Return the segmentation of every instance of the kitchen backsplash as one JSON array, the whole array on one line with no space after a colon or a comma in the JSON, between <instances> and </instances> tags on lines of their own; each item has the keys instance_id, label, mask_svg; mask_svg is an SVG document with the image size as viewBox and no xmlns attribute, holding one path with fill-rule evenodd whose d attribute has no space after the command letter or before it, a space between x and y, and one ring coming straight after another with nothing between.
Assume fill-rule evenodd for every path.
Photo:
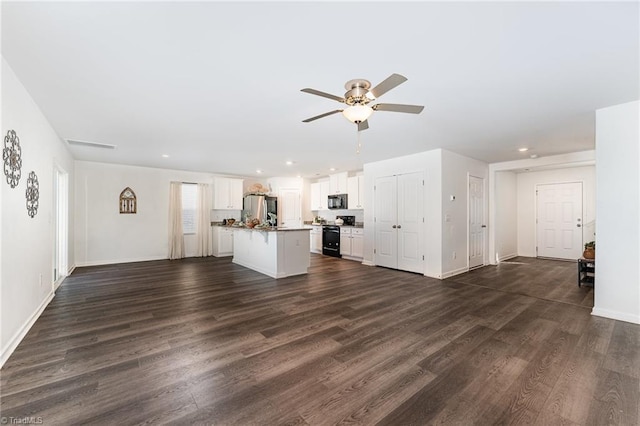
<instances>
[{"instance_id":1,"label":"kitchen backsplash","mask_svg":"<svg viewBox=\"0 0 640 426\"><path fill-rule=\"evenodd\" d=\"M355 222L364 222L364 214L363 210L321 210L317 212L317 215L324 219L328 222L332 222L336 220L336 216L347 216L345 215L355 216Z\"/></svg>"},{"instance_id":2,"label":"kitchen backsplash","mask_svg":"<svg viewBox=\"0 0 640 426\"><path fill-rule=\"evenodd\" d=\"M228 219L233 218L239 221L241 214L241 210L217 210L213 209L215 210L211 210L210 219L213 222L220 222L224 219Z\"/></svg>"}]
</instances>

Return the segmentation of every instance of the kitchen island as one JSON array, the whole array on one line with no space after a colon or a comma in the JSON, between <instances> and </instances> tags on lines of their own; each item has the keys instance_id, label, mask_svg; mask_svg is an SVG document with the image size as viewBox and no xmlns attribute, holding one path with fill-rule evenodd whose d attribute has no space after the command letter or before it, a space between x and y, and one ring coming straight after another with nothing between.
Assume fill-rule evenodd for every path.
<instances>
[{"instance_id":1,"label":"kitchen island","mask_svg":"<svg viewBox=\"0 0 640 426\"><path fill-rule=\"evenodd\" d=\"M310 229L298 228L259 228L233 227L234 233L233 263L249 268L274 278L282 278L295 275L306 274L310 264L309 241Z\"/></svg>"}]
</instances>

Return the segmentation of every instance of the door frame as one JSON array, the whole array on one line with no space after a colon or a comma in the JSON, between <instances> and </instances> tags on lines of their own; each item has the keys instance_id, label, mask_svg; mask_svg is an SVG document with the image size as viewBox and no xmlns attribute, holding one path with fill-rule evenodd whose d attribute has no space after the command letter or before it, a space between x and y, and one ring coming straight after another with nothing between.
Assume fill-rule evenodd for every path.
<instances>
[{"instance_id":1,"label":"door frame","mask_svg":"<svg viewBox=\"0 0 640 426\"><path fill-rule=\"evenodd\" d=\"M67 171L56 163L53 167L53 211L54 215L53 226L53 237L52 267L52 290L55 291L61 284L68 274L68 246L69 224L69 175Z\"/></svg>"}]
</instances>

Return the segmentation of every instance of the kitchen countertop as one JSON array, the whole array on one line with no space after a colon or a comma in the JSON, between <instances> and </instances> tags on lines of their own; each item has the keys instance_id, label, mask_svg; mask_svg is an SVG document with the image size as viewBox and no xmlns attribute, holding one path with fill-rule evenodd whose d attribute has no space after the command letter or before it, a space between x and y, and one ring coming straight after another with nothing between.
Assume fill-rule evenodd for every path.
<instances>
[{"instance_id":1,"label":"kitchen countertop","mask_svg":"<svg viewBox=\"0 0 640 426\"><path fill-rule=\"evenodd\" d=\"M327 225L334 226L338 226L348 228L362 228L365 226L361 225L337 225L334 223L328 223L320 224L312 223L311 226L323 226Z\"/></svg>"},{"instance_id":2,"label":"kitchen countertop","mask_svg":"<svg viewBox=\"0 0 640 426\"><path fill-rule=\"evenodd\" d=\"M251 228L247 227L235 226L224 226L224 227L235 230L257 231L266 232L271 232L294 231L310 231L310 228L298 227L299 228L277 227L266 227L262 228L258 227Z\"/></svg>"}]
</instances>

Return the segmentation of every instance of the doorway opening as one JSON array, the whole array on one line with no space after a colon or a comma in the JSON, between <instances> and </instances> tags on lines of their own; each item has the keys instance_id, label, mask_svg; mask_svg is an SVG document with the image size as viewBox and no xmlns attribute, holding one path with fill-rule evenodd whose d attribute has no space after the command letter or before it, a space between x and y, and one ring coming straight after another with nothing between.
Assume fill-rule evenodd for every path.
<instances>
[{"instance_id":1,"label":"doorway opening","mask_svg":"<svg viewBox=\"0 0 640 426\"><path fill-rule=\"evenodd\" d=\"M55 216L54 223L55 228L54 232L53 265L53 290L55 291L60 285L68 273L68 208L69 186L68 173L62 169L56 166L54 169L54 207L53 211Z\"/></svg>"}]
</instances>

